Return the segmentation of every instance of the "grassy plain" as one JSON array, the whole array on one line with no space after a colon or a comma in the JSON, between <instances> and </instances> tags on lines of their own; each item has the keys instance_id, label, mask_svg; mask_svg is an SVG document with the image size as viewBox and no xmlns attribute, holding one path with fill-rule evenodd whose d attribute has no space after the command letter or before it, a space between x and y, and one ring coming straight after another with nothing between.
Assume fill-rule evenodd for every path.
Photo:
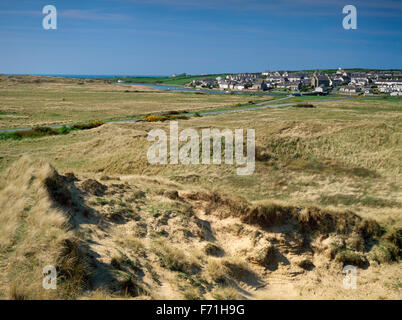
<instances>
[{"instance_id":1,"label":"grassy plain","mask_svg":"<svg viewBox=\"0 0 402 320\"><path fill-rule=\"evenodd\" d=\"M153 90L148 87L118 85L101 80L91 80L48 78L41 78L27 75L23 80L10 76L1 76L0 81L0 130L18 127L29 127L37 125L52 125L88 121L132 118L150 113L170 111L193 111L225 107L246 103L251 100L256 102L269 99L271 97L260 97L245 95L228 95L170 92Z\"/></svg>"},{"instance_id":2,"label":"grassy plain","mask_svg":"<svg viewBox=\"0 0 402 320\"><path fill-rule=\"evenodd\" d=\"M41 290L41 266L57 260L62 270L67 270L75 276L63 278L61 290L54 297L73 298L143 297L177 299L225 298L230 299L367 299L401 299L402 177L402 102L400 98L372 98L368 99L325 102L311 99L316 108L299 108L285 107L207 116L179 121L179 128L256 129L256 169L252 176L237 176L234 165L149 165L146 152L152 143L147 140L147 132L154 128L161 128L169 132L169 122L109 123L94 129L32 139L0 141L0 171L4 176L0 185L0 248L3 254L0 260L0 285L5 298L45 298L47 293ZM158 92L127 92L133 101L146 101L156 111L194 106L201 109L239 102L247 97L190 95L166 94L167 103ZM350 291L342 288L342 268L345 263L358 265L358 288ZM104 84L93 83L80 94L81 106L106 96ZM97 112L81 113L89 120L102 117L109 107L120 105L110 100ZM73 173L80 181L73 182L54 173L46 163L51 163L60 174ZM76 92L75 84L59 84L58 92ZM86 259L90 286L78 274L83 274ZM68 231L62 228L66 220L73 220L74 227ZM31 115L34 120L42 105L36 102ZM25 266L18 274L13 270L20 260ZM42 250L48 242L54 243L49 250ZM30 280L21 283L21 272ZM45 124L55 120L43 115ZM28 125L20 119L13 125ZM124 113L124 108L115 107L115 111ZM47 220L39 212L44 212L51 220ZM187 100L174 103L174 98ZM89 179L99 181L101 187ZM113 92L117 97L124 92ZM63 120L72 120L65 114Z\"/></svg>"}]
</instances>

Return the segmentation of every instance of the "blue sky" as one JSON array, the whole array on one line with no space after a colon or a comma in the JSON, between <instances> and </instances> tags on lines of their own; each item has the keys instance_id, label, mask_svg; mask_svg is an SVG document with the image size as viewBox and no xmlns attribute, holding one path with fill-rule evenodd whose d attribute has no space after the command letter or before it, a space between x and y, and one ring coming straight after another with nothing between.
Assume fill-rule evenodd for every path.
<instances>
[{"instance_id":1,"label":"blue sky","mask_svg":"<svg viewBox=\"0 0 402 320\"><path fill-rule=\"evenodd\" d=\"M0 73L63 74L110 74L165 75L184 72L192 74L231 72L258 72L266 70L285 69L291 70L344 67L393 68L402 68L402 0L368 0L358 1L344 0L187 0L66 0L0 0ZM58 12L58 30L43 30L42 25L42 8L49 4L54 5ZM349 3L357 7L357 30L345 30L342 26L343 15L342 8Z\"/></svg>"}]
</instances>

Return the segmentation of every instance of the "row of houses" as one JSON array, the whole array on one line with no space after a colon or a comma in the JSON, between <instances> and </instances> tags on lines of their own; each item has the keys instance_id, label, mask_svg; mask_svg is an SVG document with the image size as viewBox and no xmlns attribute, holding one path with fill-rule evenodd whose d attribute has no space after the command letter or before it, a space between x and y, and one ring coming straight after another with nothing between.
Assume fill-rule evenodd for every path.
<instances>
[{"instance_id":1,"label":"row of houses","mask_svg":"<svg viewBox=\"0 0 402 320\"><path fill-rule=\"evenodd\" d=\"M379 71L357 72L348 73L340 69L336 72L345 80L340 85L347 84L347 85L340 88L339 89L340 92L349 93L358 93L371 94L375 92L392 93L402 93L402 73L398 71L397 72L385 71ZM338 83L335 85L339 85Z\"/></svg>"},{"instance_id":2,"label":"row of houses","mask_svg":"<svg viewBox=\"0 0 402 320\"><path fill-rule=\"evenodd\" d=\"M317 93L325 93L338 87L340 92L347 93L361 93L370 94L376 91L389 93L394 92L402 92L402 72L380 71L356 72L347 72L340 68L334 72L326 73L315 72L312 74L300 72L278 71L265 71L261 73L244 73L228 75L224 78L220 77L214 78L204 78L193 80L190 85L194 87L213 88L218 88L222 90L234 91L253 90L257 91L261 90L282 89L292 91L314 91Z\"/></svg>"}]
</instances>

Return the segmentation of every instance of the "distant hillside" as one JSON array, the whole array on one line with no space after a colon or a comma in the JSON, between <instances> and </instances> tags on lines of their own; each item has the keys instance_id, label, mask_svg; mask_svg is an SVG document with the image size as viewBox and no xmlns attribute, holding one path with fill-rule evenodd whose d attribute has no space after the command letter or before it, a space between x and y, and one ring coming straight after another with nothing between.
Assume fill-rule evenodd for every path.
<instances>
[{"instance_id":1,"label":"distant hillside","mask_svg":"<svg viewBox=\"0 0 402 320\"><path fill-rule=\"evenodd\" d=\"M168 77L125 77L119 78L115 77L110 79L116 81L120 79L124 80L127 83L131 83L152 84L175 85L185 85L193 80L203 78L207 78L226 77L228 74L210 74L208 75L197 75L193 76L189 75L181 75L173 77L174 76Z\"/></svg>"}]
</instances>

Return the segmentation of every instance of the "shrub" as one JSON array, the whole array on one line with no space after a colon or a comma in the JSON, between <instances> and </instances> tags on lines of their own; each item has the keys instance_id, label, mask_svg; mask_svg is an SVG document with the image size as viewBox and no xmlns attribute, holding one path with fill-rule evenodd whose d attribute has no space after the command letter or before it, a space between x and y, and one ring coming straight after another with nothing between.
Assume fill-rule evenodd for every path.
<instances>
[{"instance_id":1,"label":"shrub","mask_svg":"<svg viewBox=\"0 0 402 320\"><path fill-rule=\"evenodd\" d=\"M150 115L145 118L145 121L149 122L153 122L164 121L168 119L168 117L166 116L160 116Z\"/></svg>"},{"instance_id":2,"label":"shrub","mask_svg":"<svg viewBox=\"0 0 402 320\"><path fill-rule=\"evenodd\" d=\"M388 243L383 244L374 246L370 254L371 258L379 263L389 263L398 259L398 252L396 251L399 251L395 246L388 242Z\"/></svg>"},{"instance_id":3,"label":"shrub","mask_svg":"<svg viewBox=\"0 0 402 320\"><path fill-rule=\"evenodd\" d=\"M35 138L47 136L52 135L67 134L74 130L82 130L91 129L100 126L105 123L101 121L94 121L89 123L83 124L76 124L70 127L65 125L58 129L47 127L35 127L31 129L12 132L0 133L0 140L12 139L19 140L25 138Z\"/></svg>"},{"instance_id":4,"label":"shrub","mask_svg":"<svg viewBox=\"0 0 402 320\"><path fill-rule=\"evenodd\" d=\"M71 128L64 125L58 130L59 134L67 134L71 132Z\"/></svg>"},{"instance_id":5,"label":"shrub","mask_svg":"<svg viewBox=\"0 0 402 320\"><path fill-rule=\"evenodd\" d=\"M58 131L48 127L35 127L35 128L28 130L21 131L17 131L10 134L14 137L12 138L20 139L30 137L40 137L50 135L57 135Z\"/></svg>"},{"instance_id":6,"label":"shrub","mask_svg":"<svg viewBox=\"0 0 402 320\"><path fill-rule=\"evenodd\" d=\"M293 107L300 108L315 108L315 106L311 104L307 104L305 103L303 104L298 104L293 106Z\"/></svg>"},{"instance_id":7,"label":"shrub","mask_svg":"<svg viewBox=\"0 0 402 320\"><path fill-rule=\"evenodd\" d=\"M350 250L345 249L338 252L335 258L336 261L343 263L343 265L351 265L355 266L360 267L364 266L367 262L366 258L363 256Z\"/></svg>"},{"instance_id":8,"label":"shrub","mask_svg":"<svg viewBox=\"0 0 402 320\"><path fill-rule=\"evenodd\" d=\"M97 121L99 120L88 123L80 124L76 124L72 126L71 127L72 130L85 130L95 128L100 126L106 123L99 121Z\"/></svg>"}]
</instances>

